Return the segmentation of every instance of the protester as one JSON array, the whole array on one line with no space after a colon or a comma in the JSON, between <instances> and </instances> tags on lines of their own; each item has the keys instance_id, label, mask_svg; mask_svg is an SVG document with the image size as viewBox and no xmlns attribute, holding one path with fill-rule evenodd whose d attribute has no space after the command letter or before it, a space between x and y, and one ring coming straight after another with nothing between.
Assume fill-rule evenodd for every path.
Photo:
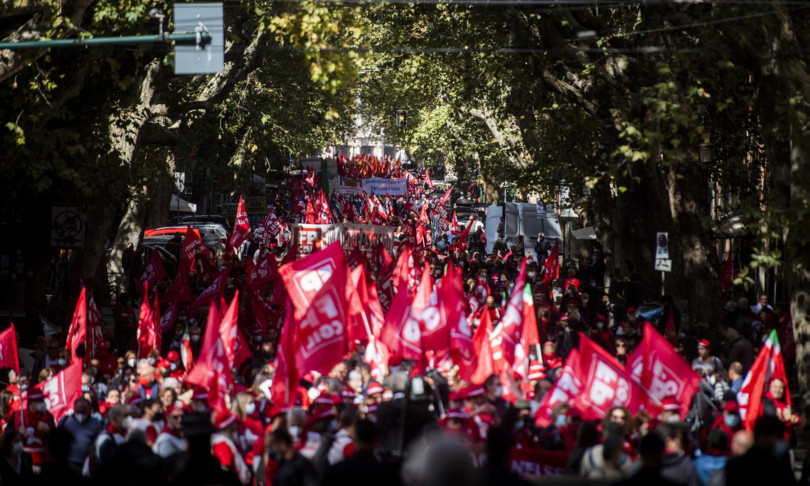
<instances>
[{"instance_id":1,"label":"protester","mask_svg":"<svg viewBox=\"0 0 810 486\"><path fill-rule=\"evenodd\" d=\"M85 398L78 398L75 403L73 413L65 416L59 423L59 427L64 429L70 433L73 439L70 456L68 460L70 464L77 473L81 473L85 464L93 451L93 447L98 436L103 429L103 424L98 420L90 415L90 404Z\"/></svg>"}]
</instances>

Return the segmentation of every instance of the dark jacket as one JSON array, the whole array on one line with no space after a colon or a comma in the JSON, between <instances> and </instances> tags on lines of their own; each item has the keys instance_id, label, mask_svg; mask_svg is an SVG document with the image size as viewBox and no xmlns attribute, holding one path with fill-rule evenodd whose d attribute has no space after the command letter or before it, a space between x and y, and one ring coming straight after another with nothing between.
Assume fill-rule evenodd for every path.
<instances>
[{"instance_id":1,"label":"dark jacket","mask_svg":"<svg viewBox=\"0 0 810 486\"><path fill-rule=\"evenodd\" d=\"M103 429L102 423L97 419L89 416L84 423L80 423L72 414L66 416L60 422L58 426L72 433L73 439L71 447L71 451L68 459L71 464L79 466L83 465L85 458L89 456L94 446L96 438Z\"/></svg>"},{"instance_id":2,"label":"dark jacket","mask_svg":"<svg viewBox=\"0 0 810 486\"><path fill-rule=\"evenodd\" d=\"M774 457L770 450L754 446L745 455L729 458L725 467L726 484L731 485L745 484L789 486L797 484L791 466L789 457L786 453L779 457Z\"/></svg>"},{"instance_id":3,"label":"dark jacket","mask_svg":"<svg viewBox=\"0 0 810 486\"><path fill-rule=\"evenodd\" d=\"M354 455L343 461L328 467L321 481L322 486L342 485L363 486L375 486L379 485L396 486L400 485L400 479L395 467L380 460L372 450L359 449Z\"/></svg>"},{"instance_id":4,"label":"dark jacket","mask_svg":"<svg viewBox=\"0 0 810 486\"><path fill-rule=\"evenodd\" d=\"M743 365L743 376L747 373L754 361L754 348L750 341L744 337L740 337L732 343L728 358L728 363L739 362Z\"/></svg>"},{"instance_id":5,"label":"dark jacket","mask_svg":"<svg viewBox=\"0 0 810 486\"><path fill-rule=\"evenodd\" d=\"M273 486L314 486L318 484L318 478L314 467L312 463L298 452L295 452L292 458L288 460L281 461L275 477L273 481Z\"/></svg>"}]
</instances>

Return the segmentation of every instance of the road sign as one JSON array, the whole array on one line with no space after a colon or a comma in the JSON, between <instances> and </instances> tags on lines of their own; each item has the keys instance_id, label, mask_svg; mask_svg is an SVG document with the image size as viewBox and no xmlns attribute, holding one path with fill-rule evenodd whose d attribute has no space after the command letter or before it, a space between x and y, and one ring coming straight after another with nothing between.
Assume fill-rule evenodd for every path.
<instances>
[{"instance_id":1,"label":"road sign","mask_svg":"<svg viewBox=\"0 0 810 486\"><path fill-rule=\"evenodd\" d=\"M658 232L656 239L656 249L655 260L669 260L668 243L668 233L664 232Z\"/></svg>"},{"instance_id":2,"label":"road sign","mask_svg":"<svg viewBox=\"0 0 810 486\"><path fill-rule=\"evenodd\" d=\"M655 271L667 272L671 272L672 263L672 259L655 259Z\"/></svg>"}]
</instances>

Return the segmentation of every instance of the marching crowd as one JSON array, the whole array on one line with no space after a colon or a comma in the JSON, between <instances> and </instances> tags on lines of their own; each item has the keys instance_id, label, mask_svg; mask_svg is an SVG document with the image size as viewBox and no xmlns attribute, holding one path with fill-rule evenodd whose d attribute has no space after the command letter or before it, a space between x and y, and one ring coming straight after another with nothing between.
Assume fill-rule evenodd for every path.
<instances>
[{"instance_id":1,"label":"marching crowd","mask_svg":"<svg viewBox=\"0 0 810 486\"><path fill-rule=\"evenodd\" d=\"M181 299L179 310L152 349L144 349L142 336L143 302L155 301L158 312L167 313L181 264L144 292L134 284L115 306L115 334L90 337L77 349L71 349L72 333L37 338L33 345L33 369L3 369L0 378L0 484L213 484L254 485L379 484L428 485L521 484L525 477L559 475L619 481L623 484L737 485L774 481L778 484L795 484L791 451L800 422L791 407L785 378L772 378L763 390L762 413L749 431L741 418L737 395L770 331L790 334L790 315L783 306L771 307L765 295L752 307L743 296L728 303L726 322L714 324L720 332L707 340L683 326L673 298L665 296L661 312L652 318L640 312L645 292L631 267L608 275L598 249L556 278L546 260L558 258L554 245L540 237L533 253L499 240L492 255L483 250L484 233L439 227L438 243L412 242L413 232L394 219L403 235L389 260L398 262L409 241L418 247L412 268L424 262L433 278L441 280L448 267L460 270L471 333L484 321L497 329L518 284L532 294L540 353L533 354L525 377L495 369L476 383L462 378L456 365L422 367L416 372L408 360L389 365L382 375L366 358L364 340L324 375L303 370L290 399L278 404L271 390L278 367L285 316L278 282L266 280L258 291L249 272L261 256L270 255L273 266L291 262L289 240L275 239L271 245L250 235L229 254L221 252L204 263L200 246L188 270L191 299ZM599 419L587 418L569 401L544 409L562 377L568 357L587 337L623 367L641 342L646 323L662 334L700 376L700 385L688 405L666 396L655 410L632 410L614 405ZM227 391L190 383L188 378L201 353L216 298L190 311L189 304L217 278L216 268L225 273L221 301L237 300L238 329L250 352L230 370ZM83 355L79 397L55 418L48 387ZM382 288L390 275L383 258L361 256L352 264L366 266L368 283ZM402 199L391 207L393 216L413 211L417 222L419 206ZM127 268L142 270L150 260L141 252L130 253ZM266 314L260 317L252 294L264 299ZM782 352L789 371L793 350L783 345Z\"/></svg>"}]
</instances>

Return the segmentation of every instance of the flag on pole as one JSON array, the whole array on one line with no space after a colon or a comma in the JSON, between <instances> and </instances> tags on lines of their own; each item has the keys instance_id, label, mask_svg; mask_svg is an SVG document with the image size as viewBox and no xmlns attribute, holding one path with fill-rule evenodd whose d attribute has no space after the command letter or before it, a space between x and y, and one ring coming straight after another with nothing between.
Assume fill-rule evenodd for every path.
<instances>
[{"instance_id":1,"label":"flag on pole","mask_svg":"<svg viewBox=\"0 0 810 486\"><path fill-rule=\"evenodd\" d=\"M553 280L559 279L559 240L558 240L544 263L545 272L543 276L543 283L544 287L550 287Z\"/></svg>"},{"instance_id":2,"label":"flag on pole","mask_svg":"<svg viewBox=\"0 0 810 486\"><path fill-rule=\"evenodd\" d=\"M7 329L0 333L0 368L10 368L19 374L19 362L17 342L14 323L12 323Z\"/></svg>"},{"instance_id":3,"label":"flag on pole","mask_svg":"<svg viewBox=\"0 0 810 486\"><path fill-rule=\"evenodd\" d=\"M778 339L776 330L772 330L753 364L747 374L740 390L737 394L737 400L739 404L739 412L746 429L751 431L757 418L763 414L762 399L766 388L773 379L781 379L785 385L785 399L788 406L792 408L792 403L782 356L781 349Z\"/></svg>"},{"instance_id":4,"label":"flag on pole","mask_svg":"<svg viewBox=\"0 0 810 486\"><path fill-rule=\"evenodd\" d=\"M87 312L86 297L86 288L82 287L73 316L65 348L71 350L71 361L76 362L79 358L77 352L79 346L86 341Z\"/></svg>"},{"instance_id":5,"label":"flag on pole","mask_svg":"<svg viewBox=\"0 0 810 486\"><path fill-rule=\"evenodd\" d=\"M251 231L251 229L242 196L240 195L233 232L230 239L230 243L233 248L238 248L248 237Z\"/></svg>"}]
</instances>

